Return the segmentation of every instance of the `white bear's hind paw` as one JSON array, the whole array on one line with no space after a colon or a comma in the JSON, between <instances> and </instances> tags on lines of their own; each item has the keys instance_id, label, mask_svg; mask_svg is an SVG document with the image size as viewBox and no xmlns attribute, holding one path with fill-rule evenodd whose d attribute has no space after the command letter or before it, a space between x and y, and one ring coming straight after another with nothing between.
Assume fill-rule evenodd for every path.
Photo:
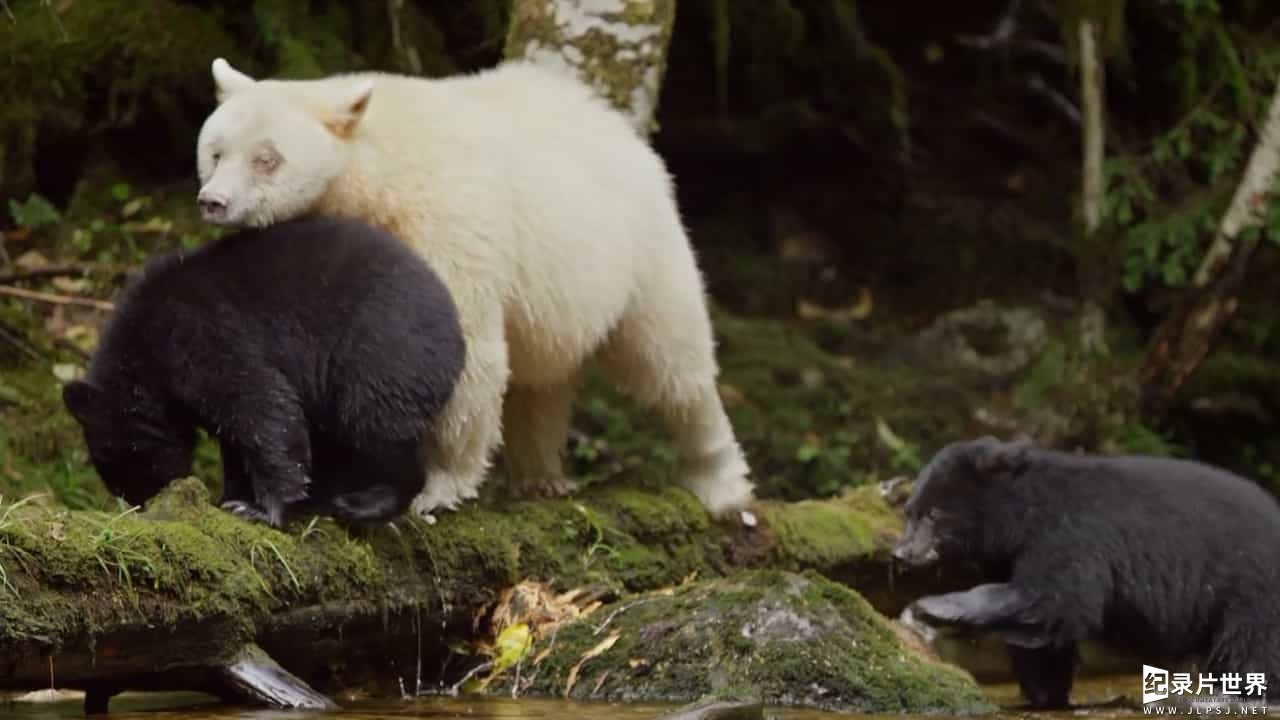
<instances>
[{"instance_id":1,"label":"white bear's hind paw","mask_svg":"<svg viewBox=\"0 0 1280 720\"><path fill-rule=\"evenodd\" d=\"M544 476L532 478L523 478L513 481L511 488L512 495L523 498L531 498L552 499L565 497L575 493L578 487L575 481L563 476Z\"/></svg>"}]
</instances>

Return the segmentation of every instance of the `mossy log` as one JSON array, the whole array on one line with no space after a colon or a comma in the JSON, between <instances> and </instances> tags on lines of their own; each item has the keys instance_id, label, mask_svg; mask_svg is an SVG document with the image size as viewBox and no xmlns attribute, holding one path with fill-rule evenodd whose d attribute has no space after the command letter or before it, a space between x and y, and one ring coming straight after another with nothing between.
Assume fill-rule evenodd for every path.
<instances>
[{"instance_id":1,"label":"mossy log","mask_svg":"<svg viewBox=\"0 0 1280 720\"><path fill-rule=\"evenodd\" d=\"M78 688L99 699L121 690L186 689L228 694L223 670L244 648L256 644L285 669L328 695L350 686L384 682L410 690L452 680L447 667L451 642L472 636L476 613L504 589L526 579L545 580L558 589L594 587L613 595L674 585L694 572L704 579L749 566L814 571L858 585L870 577L877 589L866 596L884 612L901 605L881 589L889 583L889 550L901 523L874 486L861 488L839 498L790 504L759 502L757 527L713 523L693 496L676 487L653 490L618 485L591 489L573 498L470 506L431 525L407 518L355 534L326 519L297 522L285 533L237 519L213 507L204 483L191 477L176 482L140 512L111 515L29 503L0 505L0 689Z\"/></svg>"}]
</instances>

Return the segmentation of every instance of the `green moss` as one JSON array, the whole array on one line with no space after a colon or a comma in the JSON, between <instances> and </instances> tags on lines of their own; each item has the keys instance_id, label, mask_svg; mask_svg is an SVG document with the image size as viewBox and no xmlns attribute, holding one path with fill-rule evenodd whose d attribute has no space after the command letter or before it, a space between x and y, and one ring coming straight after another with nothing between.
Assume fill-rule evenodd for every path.
<instances>
[{"instance_id":1,"label":"green moss","mask_svg":"<svg viewBox=\"0 0 1280 720\"><path fill-rule=\"evenodd\" d=\"M11 500L35 493L49 493L64 506L71 508L105 508L114 504L88 462L78 425L62 407L60 391L61 384L47 367L13 369L0 373L0 386L9 388L11 402L0 404L0 496Z\"/></svg>"},{"instance_id":2,"label":"green moss","mask_svg":"<svg viewBox=\"0 0 1280 720\"><path fill-rule=\"evenodd\" d=\"M474 502L430 525L408 518L353 534L329 519L297 519L285 533L240 520L213 506L206 485L195 477L174 482L142 511L71 511L52 503L0 501L0 642L38 636L78 642L147 625L182 628L196 621L230 627L227 643L248 639L285 610L336 603L380 613L418 607L447 624L469 622L473 610L494 599L501 590L525 579L549 581L558 591L587 585L633 592L675 585L692 573L713 578L742 563L775 562L788 567L843 566L882 554L886 545L867 545L862 541L880 520L842 521L815 503L796 510L822 517L815 525L850 534L855 541L816 552L806 541L774 542L771 530L731 530L712 522L691 494L673 487L649 493L629 487L597 487L571 499L504 503L497 507ZM833 501L836 512L877 518L881 511L869 503ZM784 537L803 524L801 515L766 513L764 518L787 517Z\"/></svg>"},{"instance_id":3,"label":"green moss","mask_svg":"<svg viewBox=\"0 0 1280 720\"><path fill-rule=\"evenodd\" d=\"M36 0L17 0L8 3L16 19L0 23L0 47L5 47L0 75L0 94L7 100L0 114L0 176L4 183L0 193L26 194L34 180L31 168L37 132L84 133L128 126L148 112L166 119L175 130L190 127L189 120L178 113L185 103L209 98L209 58L234 54L235 46L212 14L192 5L165 0L139 0L127 3L81 2L58 6Z\"/></svg>"},{"instance_id":4,"label":"green moss","mask_svg":"<svg viewBox=\"0 0 1280 720\"><path fill-rule=\"evenodd\" d=\"M982 712L991 708L972 679L958 669L921 658L901 644L891 627L855 592L813 573L798 575L775 571L755 571L678 587L671 593L625 598L555 632L555 641L546 636L529 651L534 658L548 648L551 653L525 672L531 683L524 693L564 695L581 700L690 702L709 696L755 696L772 703L849 712ZM616 634L613 644L596 657L584 660L587 651ZM487 689L496 694L510 692L511 677L504 677ZM570 688L569 677L576 665L576 679Z\"/></svg>"},{"instance_id":5,"label":"green moss","mask_svg":"<svg viewBox=\"0 0 1280 720\"><path fill-rule=\"evenodd\" d=\"M901 529L901 518L880 499L878 488L866 485L848 492L836 501L761 504L760 514L777 539L776 557L783 567L829 569L855 558L868 557L892 543Z\"/></svg>"},{"instance_id":6,"label":"green moss","mask_svg":"<svg viewBox=\"0 0 1280 720\"><path fill-rule=\"evenodd\" d=\"M359 57L351 50L352 20L345 4L324 3L319 7L304 0L257 0L252 8L260 39L274 52L274 75L301 79L314 78L337 72L358 69L361 63Z\"/></svg>"}]
</instances>

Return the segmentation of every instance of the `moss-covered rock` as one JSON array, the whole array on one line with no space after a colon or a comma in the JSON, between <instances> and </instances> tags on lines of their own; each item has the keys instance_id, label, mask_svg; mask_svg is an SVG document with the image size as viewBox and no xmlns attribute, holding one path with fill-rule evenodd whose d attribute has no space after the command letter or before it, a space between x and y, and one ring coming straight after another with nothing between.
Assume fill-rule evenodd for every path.
<instances>
[{"instance_id":1,"label":"moss-covered rock","mask_svg":"<svg viewBox=\"0 0 1280 720\"><path fill-rule=\"evenodd\" d=\"M613 485L595 487L572 499L471 504L431 525L408 518L352 534L329 519L298 520L286 533L237 519L213 506L204 483L192 477L174 483L142 512L71 511L47 502L4 500L0 515L0 662L12 664L0 687L35 687L47 679L46 653L57 652L60 681L72 686L150 681L152 686L173 687L178 680L139 676L140 647L163 646L163 657L145 655L148 670L198 667L248 641L256 641L290 670L322 689L337 687L370 668L409 667L415 653L443 653L444 632L470 633L473 611L492 602L504 589L528 579L544 581L558 591L591 586L613 596L675 585L688 576L719 577L737 568L777 566L826 571L879 563L881 577L892 532L883 528L888 512L875 496L787 508L761 502L758 528L714 524L692 494L674 487L652 490ZM850 535L852 541L821 544L800 530L812 526ZM806 512L822 521L804 523Z\"/></svg>"},{"instance_id":2,"label":"moss-covered rock","mask_svg":"<svg viewBox=\"0 0 1280 720\"><path fill-rule=\"evenodd\" d=\"M955 668L923 657L902 644L890 624L855 592L812 572L753 571L622 600L560 627L531 646L520 689L524 693L629 702L642 701L690 702L709 696L755 695L769 703L849 712L962 713L982 712L992 709L971 677ZM488 685L489 692L509 693L517 678L513 673Z\"/></svg>"}]
</instances>

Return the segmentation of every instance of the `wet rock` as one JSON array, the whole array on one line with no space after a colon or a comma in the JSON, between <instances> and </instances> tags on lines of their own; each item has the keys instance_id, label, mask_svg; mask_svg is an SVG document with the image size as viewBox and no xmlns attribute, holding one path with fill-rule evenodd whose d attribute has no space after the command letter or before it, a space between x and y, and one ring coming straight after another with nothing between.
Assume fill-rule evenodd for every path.
<instances>
[{"instance_id":1,"label":"wet rock","mask_svg":"<svg viewBox=\"0 0 1280 720\"><path fill-rule=\"evenodd\" d=\"M758 701L748 701L712 700L699 702L671 713L660 716L655 720L764 720L764 704Z\"/></svg>"},{"instance_id":2,"label":"wet rock","mask_svg":"<svg viewBox=\"0 0 1280 720\"><path fill-rule=\"evenodd\" d=\"M856 592L814 573L797 574L779 571L749 571L726 578L685 584L673 589L623 599L562 626L529 649L519 681L514 674L491 684L487 691L507 695L518 681L517 693L624 702L692 702L746 696L771 705L797 706L844 712L913 713L967 713L991 710L991 706L971 677L955 667L932 660L902 642L894 628Z\"/></svg>"},{"instance_id":3,"label":"wet rock","mask_svg":"<svg viewBox=\"0 0 1280 720\"><path fill-rule=\"evenodd\" d=\"M947 313L925 328L916 338L916 349L920 360L947 369L963 369L993 378L1008 378L1026 369L1044 347L1048 339L1046 321L1035 311L1028 308L1003 308L990 301L982 301L976 305Z\"/></svg>"}]
</instances>

